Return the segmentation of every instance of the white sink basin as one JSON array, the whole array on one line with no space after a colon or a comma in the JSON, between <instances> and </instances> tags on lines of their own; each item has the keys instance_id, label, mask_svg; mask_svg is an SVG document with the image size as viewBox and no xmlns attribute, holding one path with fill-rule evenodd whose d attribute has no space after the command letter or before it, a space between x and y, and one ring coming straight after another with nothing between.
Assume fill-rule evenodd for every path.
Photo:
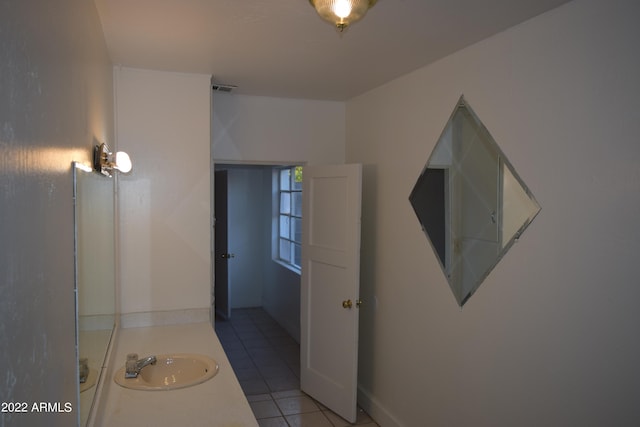
<instances>
[{"instance_id":1,"label":"white sink basin","mask_svg":"<svg viewBox=\"0 0 640 427\"><path fill-rule=\"evenodd\" d=\"M156 390L170 390L188 387L202 383L210 379L216 375L219 369L216 361L206 356L198 354L188 354L180 353L176 354L156 355L157 362L153 365L144 366L136 378L125 378L125 366L117 371L114 377L115 382L121 386L132 389L153 391Z\"/></svg>"}]
</instances>

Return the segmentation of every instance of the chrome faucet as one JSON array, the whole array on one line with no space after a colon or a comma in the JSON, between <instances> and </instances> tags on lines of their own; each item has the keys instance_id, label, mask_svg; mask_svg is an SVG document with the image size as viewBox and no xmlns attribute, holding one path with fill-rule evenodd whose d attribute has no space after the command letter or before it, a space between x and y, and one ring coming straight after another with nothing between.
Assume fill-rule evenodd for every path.
<instances>
[{"instance_id":1,"label":"chrome faucet","mask_svg":"<svg viewBox=\"0 0 640 427\"><path fill-rule=\"evenodd\" d=\"M125 368L125 378L137 378L138 375L143 368L149 365L153 365L157 362L156 356L149 356L145 358L139 359L136 353L127 354L127 358Z\"/></svg>"}]
</instances>

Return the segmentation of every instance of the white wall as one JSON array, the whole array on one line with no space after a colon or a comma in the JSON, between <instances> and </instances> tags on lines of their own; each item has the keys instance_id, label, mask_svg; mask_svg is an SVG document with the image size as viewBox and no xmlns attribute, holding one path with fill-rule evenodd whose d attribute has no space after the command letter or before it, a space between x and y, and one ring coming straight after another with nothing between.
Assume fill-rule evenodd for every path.
<instances>
[{"instance_id":1,"label":"white wall","mask_svg":"<svg viewBox=\"0 0 640 427\"><path fill-rule=\"evenodd\" d=\"M263 291L263 307L288 333L293 338L299 342L300 338L300 293L301 279L300 274L282 266L270 258L265 261L265 285Z\"/></svg>"},{"instance_id":2,"label":"white wall","mask_svg":"<svg viewBox=\"0 0 640 427\"><path fill-rule=\"evenodd\" d=\"M382 426L591 426L640 424L640 365L638 259L640 248L640 142L640 83L639 27L640 3L630 0L577 0L347 102L347 161L365 163L363 206L361 342L359 379L362 400ZM408 201L408 196L456 102L463 93L541 204L542 212L461 311L458 307Z\"/></svg>"},{"instance_id":3,"label":"white wall","mask_svg":"<svg viewBox=\"0 0 640 427\"><path fill-rule=\"evenodd\" d=\"M77 363L75 345L74 243L72 160L90 164L93 146L98 141L111 141L113 132L112 69L102 34L99 18L93 2L81 0L59 0L53 8L49 0L0 2L0 350L1 381L0 402L51 402L72 403L73 412L64 413L26 413L0 412L0 426L73 426L78 418L77 391Z\"/></svg>"},{"instance_id":4,"label":"white wall","mask_svg":"<svg viewBox=\"0 0 640 427\"><path fill-rule=\"evenodd\" d=\"M345 154L345 104L341 102L275 98L228 94L215 92L213 96L212 155L217 163L226 160L240 162L258 162L275 164L303 162L316 163L343 163Z\"/></svg>"},{"instance_id":5,"label":"white wall","mask_svg":"<svg viewBox=\"0 0 640 427\"><path fill-rule=\"evenodd\" d=\"M134 170L128 175L120 175L119 184L121 314L133 313L210 308L210 244L211 240L210 165L210 76L153 71L127 68L115 68L116 112L116 130L119 149L130 153Z\"/></svg>"}]
</instances>

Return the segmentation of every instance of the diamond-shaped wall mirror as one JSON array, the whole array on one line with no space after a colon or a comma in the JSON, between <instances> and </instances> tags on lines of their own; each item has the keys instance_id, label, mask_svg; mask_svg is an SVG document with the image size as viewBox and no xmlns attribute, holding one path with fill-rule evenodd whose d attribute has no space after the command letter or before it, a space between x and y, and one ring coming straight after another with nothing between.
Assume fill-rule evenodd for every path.
<instances>
[{"instance_id":1,"label":"diamond-shaped wall mirror","mask_svg":"<svg viewBox=\"0 0 640 427\"><path fill-rule=\"evenodd\" d=\"M540 210L540 206L488 131L462 96L456 106L410 195L409 200L435 253L457 302L462 307L475 292L495 266L525 230Z\"/></svg>"}]
</instances>

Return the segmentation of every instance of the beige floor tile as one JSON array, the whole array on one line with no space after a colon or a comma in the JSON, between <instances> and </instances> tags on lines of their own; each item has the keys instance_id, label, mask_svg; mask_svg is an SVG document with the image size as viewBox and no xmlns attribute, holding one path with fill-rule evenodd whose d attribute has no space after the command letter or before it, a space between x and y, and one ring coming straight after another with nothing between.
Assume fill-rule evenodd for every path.
<instances>
[{"instance_id":1,"label":"beige floor tile","mask_svg":"<svg viewBox=\"0 0 640 427\"><path fill-rule=\"evenodd\" d=\"M276 402L278 406L284 415L297 414L319 411L319 409L312 399L306 396L295 396L297 397L292 397L277 399Z\"/></svg>"},{"instance_id":2,"label":"beige floor tile","mask_svg":"<svg viewBox=\"0 0 640 427\"><path fill-rule=\"evenodd\" d=\"M253 412L256 419L277 417L282 415L274 402L270 400L266 401L248 402Z\"/></svg>"},{"instance_id":3,"label":"beige floor tile","mask_svg":"<svg viewBox=\"0 0 640 427\"><path fill-rule=\"evenodd\" d=\"M291 427L333 427L330 421L324 416L322 412L313 412L309 413L292 415L285 416L287 421Z\"/></svg>"}]
</instances>

